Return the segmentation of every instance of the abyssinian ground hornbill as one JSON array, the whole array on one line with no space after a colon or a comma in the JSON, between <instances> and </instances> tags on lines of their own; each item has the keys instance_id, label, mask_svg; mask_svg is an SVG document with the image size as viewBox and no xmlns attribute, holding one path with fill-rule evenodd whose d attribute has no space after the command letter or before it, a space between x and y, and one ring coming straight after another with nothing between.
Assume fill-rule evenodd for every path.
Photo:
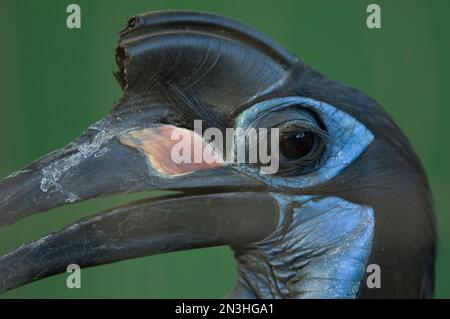
<instances>
[{"instance_id":1,"label":"abyssinian ground hornbill","mask_svg":"<svg viewBox=\"0 0 450 319\"><path fill-rule=\"evenodd\" d=\"M178 194L134 202L81 220L66 228L18 248L0 258L0 291L5 291L65 271L69 263L87 267L143 256L181 250L229 244L233 248L238 264L238 282L229 297L252 298L320 298L431 297L433 293L436 233L430 192L424 171L408 140L381 107L364 93L325 77L265 35L242 23L212 14L181 11L163 11L134 16L121 32L116 56L119 69L116 75L124 93L108 116L91 126L77 139L68 145L37 160L25 168L5 178L0 184L0 225L5 226L31 214L95 197L149 190L178 190ZM226 129L277 128L279 133L278 171L270 175L261 171L262 163L216 160L226 155L234 160L238 148L251 149L248 140L231 135L231 147L221 154L217 146L220 138L198 140L199 134L194 129L194 120L202 120L202 132L216 127L226 136ZM173 161L174 133L189 137L216 159L180 163ZM367 287L367 265L378 265L381 272L381 287Z\"/></svg>"}]
</instances>

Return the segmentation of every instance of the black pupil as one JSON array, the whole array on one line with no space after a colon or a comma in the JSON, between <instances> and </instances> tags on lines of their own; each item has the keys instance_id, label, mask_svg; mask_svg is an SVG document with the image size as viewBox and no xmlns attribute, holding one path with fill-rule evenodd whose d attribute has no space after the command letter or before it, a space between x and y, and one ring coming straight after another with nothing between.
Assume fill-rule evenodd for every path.
<instances>
[{"instance_id":1,"label":"black pupil","mask_svg":"<svg viewBox=\"0 0 450 319\"><path fill-rule=\"evenodd\" d=\"M315 141L315 134L309 131L305 131L301 130L296 134L284 139L280 143L280 149L283 155L290 160L299 159L307 155L312 149Z\"/></svg>"}]
</instances>

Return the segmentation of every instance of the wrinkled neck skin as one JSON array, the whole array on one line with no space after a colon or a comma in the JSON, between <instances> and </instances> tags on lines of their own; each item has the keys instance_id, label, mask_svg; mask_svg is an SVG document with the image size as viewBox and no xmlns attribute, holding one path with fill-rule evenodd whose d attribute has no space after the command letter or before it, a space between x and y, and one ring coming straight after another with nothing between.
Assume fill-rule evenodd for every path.
<instances>
[{"instance_id":1,"label":"wrinkled neck skin","mask_svg":"<svg viewBox=\"0 0 450 319\"><path fill-rule=\"evenodd\" d=\"M365 273L366 265L370 254L374 230L374 217L372 208L355 204L336 197L298 196L294 199L275 194L281 208L280 222L275 232L262 241L247 247L234 248L238 262L238 281L236 287L227 297L233 298L356 298Z\"/></svg>"}]
</instances>

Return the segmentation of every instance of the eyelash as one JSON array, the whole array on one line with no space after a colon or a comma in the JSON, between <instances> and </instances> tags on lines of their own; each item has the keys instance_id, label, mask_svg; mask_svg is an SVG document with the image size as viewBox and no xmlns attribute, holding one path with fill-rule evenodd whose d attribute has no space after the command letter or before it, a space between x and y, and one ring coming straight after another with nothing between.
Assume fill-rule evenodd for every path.
<instances>
[{"instance_id":1,"label":"eyelash","mask_svg":"<svg viewBox=\"0 0 450 319\"><path fill-rule=\"evenodd\" d=\"M308 130L310 131L325 141L329 142L329 136L327 132L314 123L304 120L293 120L295 121L286 122L280 125L279 124L280 134L296 133L301 130Z\"/></svg>"}]
</instances>

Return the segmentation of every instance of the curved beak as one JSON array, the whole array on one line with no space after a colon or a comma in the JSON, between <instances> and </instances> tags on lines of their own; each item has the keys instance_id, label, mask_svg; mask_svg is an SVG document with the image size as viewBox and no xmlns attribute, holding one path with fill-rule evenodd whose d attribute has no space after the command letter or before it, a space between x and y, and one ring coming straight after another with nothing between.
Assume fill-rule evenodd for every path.
<instances>
[{"instance_id":1,"label":"curved beak","mask_svg":"<svg viewBox=\"0 0 450 319\"><path fill-rule=\"evenodd\" d=\"M149 190L180 190L183 194L159 199L150 199L129 204L80 221L58 232L22 246L0 258L0 292L65 271L68 265L77 264L81 267L93 266L137 257L179 250L219 245L239 246L259 241L273 232L278 222L278 204L269 193L261 192L265 187L254 179L238 172L224 162L183 164L174 163L170 156L173 144L170 133L176 130L188 131L161 123L167 112L166 107L153 107L134 112L111 115L88 128L79 138L65 147L39 159L24 169L11 175L0 182L0 226L9 225L31 214L46 211L56 207L85 200L93 197ZM201 149L209 146L197 141ZM191 131L186 133L195 139Z\"/></svg>"}]
</instances>

